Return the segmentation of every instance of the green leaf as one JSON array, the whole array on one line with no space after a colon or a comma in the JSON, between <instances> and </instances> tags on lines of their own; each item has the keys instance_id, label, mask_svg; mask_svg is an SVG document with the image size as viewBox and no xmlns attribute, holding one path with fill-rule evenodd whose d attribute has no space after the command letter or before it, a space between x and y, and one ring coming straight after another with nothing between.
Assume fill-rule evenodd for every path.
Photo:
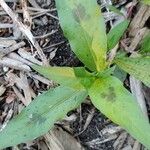
<instances>
[{"instance_id":1,"label":"green leaf","mask_svg":"<svg viewBox=\"0 0 150 150\"><path fill-rule=\"evenodd\" d=\"M115 123L119 125L126 130L135 138L143 144L148 148L150 148L150 132L149 134L150 129L150 125L148 121L144 116L139 106L134 98L123 86L121 81L114 77L110 76L106 77L104 77L96 80L95 82L89 90L89 94L91 98L93 104L105 115Z\"/></svg>"},{"instance_id":2,"label":"green leaf","mask_svg":"<svg viewBox=\"0 0 150 150\"><path fill-rule=\"evenodd\" d=\"M148 53L146 54L150 55L150 32L149 32L142 41L140 51L142 54Z\"/></svg>"},{"instance_id":3,"label":"green leaf","mask_svg":"<svg viewBox=\"0 0 150 150\"><path fill-rule=\"evenodd\" d=\"M112 29L111 29L107 35L108 43L108 50L110 50L114 48L116 46L120 39L123 35L127 28L129 24L129 22L130 21L126 20L122 22L117 25Z\"/></svg>"},{"instance_id":4,"label":"green leaf","mask_svg":"<svg viewBox=\"0 0 150 150\"><path fill-rule=\"evenodd\" d=\"M82 89L87 88L92 84L95 79L92 75L92 74L86 71L84 67L73 67L75 68L67 67L48 67L42 66L34 65L31 67L41 74L47 78L51 80L53 80L62 85L63 85L74 88L75 89Z\"/></svg>"},{"instance_id":5,"label":"green leaf","mask_svg":"<svg viewBox=\"0 0 150 150\"><path fill-rule=\"evenodd\" d=\"M90 70L95 71L103 70L104 69L106 65L105 63L106 59L107 43L107 39L105 25L104 20L99 7L97 4L96 0L55 0L61 27L62 27L64 34L69 41L72 49L74 52L78 57Z\"/></svg>"},{"instance_id":6,"label":"green leaf","mask_svg":"<svg viewBox=\"0 0 150 150\"><path fill-rule=\"evenodd\" d=\"M141 2L147 5L150 5L150 0L141 0Z\"/></svg>"},{"instance_id":7,"label":"green leaf","mask_svg":"<svg viewBox=\"0 0 150 150\"><path fill-rule=\"evenodd\" d=\"M58 87L54 89L51 89L37 97L34 101L17 116L9 122L7 126L0 133L0 149L10 146L16 145L22 142L25 142L36 138L44 134L50 129L53 127L54 123L60 119L62 119L67 113L69 111L79 106L82 101L86 98L87 94L88 93L84 91L74 90L70 88L62 87Z\"/></svg>"},{"instance_id":8,"label":"green leaf","mask_svg":"<svg viewBox=\"0 0 150 150\"><path fill-rule=\"evenodd\" d=\"M108 5L109 10L110 10L115 13L124 17L124 14L118 9L112 5Z\"/></svg>"},{"instance_id":9,"label":"green leaf","mask_svg":"<svg viewBox=\"0 0 150 150\"><path fill-rule=\"evenodd\" d=\"M113 75L119 79L120 81L124 82L127 76L127 73L121 69L117 66L115 66L115 71L114 69Z\"/></svg>"},{"instance_id":10,"label":"green leaf","mask_svg":"<svg viewBox=\"0 0 150 150\"><path fill-rule=\"evenodd\" d=\"M115 61L116 64L122 69L128 73L132 75L143 82L144 83L148 86L150 86L150 68L149 70L150 64L150 57L139 57L133 58L129 57L131 58L125 57L120 57L122 58L117 58Z\"/></svg>"}]
</instances>

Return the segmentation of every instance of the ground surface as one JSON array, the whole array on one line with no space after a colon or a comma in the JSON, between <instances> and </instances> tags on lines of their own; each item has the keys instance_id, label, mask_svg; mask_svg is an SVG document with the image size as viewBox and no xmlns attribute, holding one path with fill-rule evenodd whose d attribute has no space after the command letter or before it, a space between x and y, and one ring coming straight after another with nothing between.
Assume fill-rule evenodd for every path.
<instances>
[{"instance_id":1,"label":"ground surface","mask_svg":"<svg viewBox=\"0 0 150 150\"><path fill-rule=\"evenodd\" d=\"M9 27L12 23L11 18L6 14L0 6L0 9L0 53L3 49L2 46L8 50L6 57L10 58L9 62L0 60L1 67L0 68L0 122L1 128L9 120L24 108L25 104L27 106L36 95L48 89L51 85L49 81L34 72L26 73L26 71L30 65L30 62L34 63L36 62L40 64L40 59L36 52L38 48L34 49L31 43L26 37L22 35L19 29L14 26ZM86 150L132 150L135 145L141 150L144 148L133 139L123 130L115 125L92 106L89 100L85 100L87 101L79 107L81 108L68 113L69 117L61 122L56 123L56 127L62 129L77 140ZM64 37L61 29L60 28L56 10L54 0L40 0L34 1L27 4L32 21L28 23L32 23L31 30L33 35L39 44L48 60L50 65L55 66L82 66L82 63L77 58L71 50L68 41ZM49 135L46 135L35 140L9 149L18 150L18 149L23 150L38 150L36 149L46 150L50 149L47 136ZM112 2L120 9L124 10L132 20L139 10L141 6L131 1L118 0ZM105 7L102 8L105 15L105 19L107 23L108 30L110 29L110 25L116 21L123 19L115 14L107 12ZM14 3L10 0L8 0L8 4L18 15L21 21L24 21L22 11L21 2ZM130 46L135 35L131 38L128 31L122 40L124 44L121 45L122 48L126 48ZM148 95L149 91L148 87L144 87L145 97L147 101L147 105L149 109L150 96ZM15 45L23 41L23 44L12 50L11 41ZM27 52L30 56L34 56L35 60L31 60L30 57L25 57L23 52ZM149 21L147 21L141 28L146 26L149 27ZM18 65L14 60L17 60L22 63ZM125 85L128 87L128 80L126 79ZM19 50L21 47L24 51ZM17 67L21 64L21 68ZM97 2L101 5L100 1ZM13 55L9 54L13 52ZM138 46L135 47L135 51L136 49ZM107 3L111 1L106 1Z\"/></svg>"}]
</instances>

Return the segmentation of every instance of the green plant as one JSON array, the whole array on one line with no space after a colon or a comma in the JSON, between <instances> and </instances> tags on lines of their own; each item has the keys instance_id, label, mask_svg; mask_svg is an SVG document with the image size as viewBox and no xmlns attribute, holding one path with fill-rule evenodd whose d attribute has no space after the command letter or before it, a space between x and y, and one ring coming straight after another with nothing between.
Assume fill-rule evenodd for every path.
<instances>
[{"instance_id":1,"label":"green plant","mask_svg":"<svg viewBox=\"0 0 150 150\"><path fill-rule=\"evenodd\" d=\"M83 63L86 66L73 68L67 67L46 67L34 65L33 68L41 74L50 79L55 81L61 85L55 88L50 89L39 96L17 116L9 122L5 129L0 134L0 148L2 148L18 144L35 138L46 133L51 128L56 121L63 118L67 112L79 106L89 94L93 105L114 122L129 132L132 136L138 140L148 148L150 149L150 133L149 135L150 128L149 121L144 116L139 106L134 97L123 85L123 84L118 78L114 76L114 66L118 65L122 69L142 81L149 86L150 84L150 71L147 69L150 64L150 57L144 57L141 55L135 58L129 58L124 55L122 56L118 56L112 61L107 61L107 54L109 50L115 47L124 32L128 26L129 21L125 20L113 29L106 35L104 20L96 1L86 0L55 0L60 20L60 23L65 35L68 39L72 50Z\"/></svg>"},{"instance_id":2,"label":"green plant","mask_svg":"<svg viewBox=\"0 0 150 150\"><path fill-rule=\"evenodd\" d=\"M145 4L150 5L150 0L141 0L141 2Z\"/></svg>"}]
</instances>

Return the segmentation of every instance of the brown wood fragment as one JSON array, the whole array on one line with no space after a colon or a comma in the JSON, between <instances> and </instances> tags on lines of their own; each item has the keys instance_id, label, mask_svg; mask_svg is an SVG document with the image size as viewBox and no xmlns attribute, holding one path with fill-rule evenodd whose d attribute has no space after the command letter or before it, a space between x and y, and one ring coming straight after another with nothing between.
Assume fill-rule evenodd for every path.
<instances>
[{"instance_id":1,"label":"brown wood fragment","mask_svg":"<svg viewBox=\"0 0 150 150\"><path fill-rule=\"evenodd\" d=\"M144 28L138 30L130 45L128 48L129 52L131 52L131 53L136 50L136 49L141 41L144 37L150 30L148 28L144 27Z\"/></svg>"},{"instance_id":2,"label":"brown wood fragment","mask_svg":"<svg viewBox=\"0 0 150 150\"><path fill-rule=\"evenodd\" d=\"M18 43L12 45L12 46L5 48L0 48L0 57L2 57L20 48L24 46L25 46L25 42L23 41Z\"/></svg>"},{"instance_id":3,"label":"brown wood fragment","mask_svg":"<svg viewBox=\"0 0 150 150\"><path fill-rule=\"evenodd\" d=\"M125 132L121 133L120 135L113 145L113 146L115 150L119 150L123 147L123 143L124 144L127 137L127 133Z\"/></svg>"},{"instance_id":4,"label":"brown wood fragment","mask_svg":"<svg viewBox=\"0 0 150 150\"><path fill-rule=\"evenodd\" d=\"M54 128L54 129L50 131L44 136L45 140L45 141L47 145L50 150L84 150L84 149L78 141L72 136L71 135L60 128Z\"/></svg>"},{"instance_id":5,"label":"brown wood fragment","mask_svg":"<svg viewBox=\"0 0 150 150\"><path fill-rule=\"evenodd\" d=\"M16 60L10 59L12 58L2 57L4 58L0 59L0 65L9 67L10 68L23 71L28 72L32 71L31 70L30 67L25 64L24 64L21 62Z\"/></svg>"},{"instance_id":6,"label":"brown wood fragment","mask_svg":"<svg viewBox=\"0 0 150 150\"><path fill-rule=\"evenodd\" d=\"M0 4L2 7L12 19L14 23L18 26L19 30L28 38L37 51L44 65L48 65L48 61L39 44L34 38L31 32L28 27L27 27L20 21L19 20L17 16L12 10L6 3L4 0L0 0Z\"/></svg>"},{"instance_id":7,"label":"brown wood fragment","mask_svg":"<svg viewBox=\"0 0 150 150\"><path fill-rule=\"evenodd\" d=\"M138 12L132 21L129 28L130 30L129 35L132 37L134 37L137 33L139 30L140 29L144 27L145 23L148 19L150 16L150 7L145 5L141 5L139 11Z\"/></svg>"}]
</instances>

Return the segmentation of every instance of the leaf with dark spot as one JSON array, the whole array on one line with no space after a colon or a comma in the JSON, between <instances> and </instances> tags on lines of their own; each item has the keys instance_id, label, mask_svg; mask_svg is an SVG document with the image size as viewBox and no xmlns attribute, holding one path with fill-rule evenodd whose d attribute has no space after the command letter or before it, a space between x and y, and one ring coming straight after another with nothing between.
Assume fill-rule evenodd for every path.
<instances>
[{"instance_id":1,"label":"leaf with dark spot","mask_svg":"<svg viewBox=\"0 0 150 150\"><path fill-rule=\"evenodd\" d=\"M148 131L150 131L150 126L149 122L146 117L145 118L137 102L130 92L129 92L123 87L122 82L118 79L112 76L106 76L100 78L96 80L89 90L89 95L94 106L115 123L119 125L126 130L135 138L140 142L150 149L150 135Z\"/></svg>"},{"instance_id":2,"label":"leaf with dark spot","mask_svg":"<svg viewBox=\"0 0 150 150\"><path fill-rule=\"evenodd\" d=\"M6 127L0 132L0 149L2 149L9 146L13 146L18 144L22 142L26 142L27 141L32 140L44 134L53 127L53 124L57 121L65 116L68 112L69 111L79 106L82 101L84 100L87 95L87 92L83 90L74 90L70 88L62 87L58 87L54 89L51 89L37 97L30 105L23 110L20 114L10 121Z\"/></svg>"},{"instance_id":3,"label":"leaf with dark spot","mask_svg":"<svg viewBox=\"0 0 150 150\"><path fill-rule=\"evenodd\" d=\"M120 57L122 58L117 58L115 61L116 64L122 69L128 73L132 75L143 82L145 84L148 86L150 86L150 68L149 70L150 66L150 57L140 57L132 58L124 57Z\"/></svg>"},{"instance_id":4,"label":"leaf with dark spot","mask_svg":"<svg viewBox=\"0 0 150 150\"><path fill-rule=\"evenodd\" d=\"M46 118L45 118L41 115L37 113L34 113L30 115L32 115L32 116L30 120L32 120L30 121L38 124L39 124L39 125L45 122L46 120Z\"/></svg>"},{"instance_id":5,"label":"leaf with dark spot","mask_svg":"<svg viewBox=\"0 0 150 150\"><path fill-rule=\"evenodd\" d=\"M69 41L71 48L77 56L85 65L87 67L92 71L96 71L104 70L106 67L106 59L107 43L107 39L105 25L104 20L99 7L96 1L97 0L56 0L56 6L58 11L58 15L60 20L60 24L64 33L64 34Z\"/></svg>"},{"instance_id":6,"label":"leaf with dark spot","mask_svg":"<svg viewBox=\"0 0 150 150\"><path fill-rule=\"evenodd\" d=\"M85 8L81 5L83 4L78 4L76 8L75 9L74 8L72 12L75 19L79 24L81 20L84 20L87 15L86 12Z\"/></svg>"}]
</instances>

